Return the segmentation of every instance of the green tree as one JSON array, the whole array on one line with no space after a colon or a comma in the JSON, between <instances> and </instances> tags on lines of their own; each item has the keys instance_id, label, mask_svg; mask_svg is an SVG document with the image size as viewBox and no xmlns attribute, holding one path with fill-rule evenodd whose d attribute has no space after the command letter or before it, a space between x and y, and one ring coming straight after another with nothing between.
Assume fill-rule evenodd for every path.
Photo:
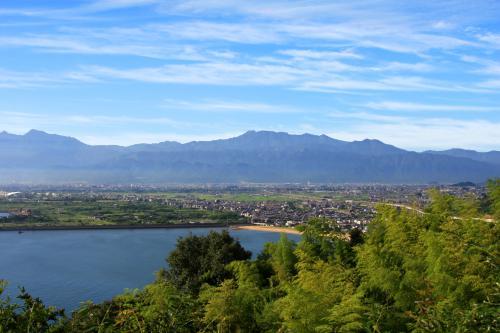
<instances>
[{"instance_id":1,"label":"green tree","mask_svg":"<svg viewBox=\"0 0 500 333\"><path fill-rule=\"evenodd\" d=\"M164 274L165 278L176 287L197 294L202 284L207 283L211 285L218 285L231 276L230 272L226 270L225 266L233 261L242 260L248 260L251 256L251 252L245 250L238 241L231 237L228 232L224 230L220 233L211 231L207 236L196 236L192 235L178 240L175 250L171 252L167 259L169 267Z\"/></svg>"},{"instance_id":2,"label":"green tree","mask_svg":"<svg viewBox=\"0 0 500 333\"><path fill-rule=\"evenodd\" d=\"M196 332L202 329L202 304L190 294L183 292L171 285L162 281L158 281L147 286L142 290L131 290L117 296L110 301L99 304L88 302L84 304L72 314L72 318L65 328L65 332L136 332L149 333L172 332Z\"/></svg>"},{"instance_id":3,"label":"green tree","mask_svg":"<svg viewBox=\"0 0 500 333\"><path fill-rule=\"evenodd\" d=\"M0 333L20 333L31 332L35 333L54 332L64 332L63 327L63 322L65 318L64 310L58 309L54 307L46 307L39 298L35 298L28 294L24 288L21 288L19 296L17 296L23 303L14 305L8 297L2 298L6 285L6 281L0 280Z\"/></svg>"},{"instance_id":4,"label":"green tree","mask_svg":"<svg viewBox=\"0 0 500 333\"><path fill-rule=\"evenodd\" d=\"M330 320L331 309L342 302L344 295L350 294L351 290L356 290L352 282L356 280L352 277L353 271L347 270L336 262L326 262L320 259L312 260L304 257L305 253L298 250L299 254L298 273L292 284L287 289L287 295L275 301L275 307L279 312L282 323L282 329L287 332L301 332L328 331Z\"/></svg>"},{"instance_id":5,"label":"green tree","mask_svg":"<svg viewBox=\"0 0 500 333\"><path fill-rule=\"evenodd\" d=\"M275 243L271 243L267 246L266 250L269 255L268 260L273 271L273 282L282 283L290 281L292 277L296 274L295 266L297 262L297 258L294 252L296 246L295 242L289 240L285 234L281 234L279 240Z\"/></svg>"},{"instance_id":6,"label":"green tree","mask_svg":"<svg viewBox=\"0 0 500 333\"><path fill-rule=\"evenodd\" d=\"M308 253L309 257L313 258L317 257L326 260L330 259L334 256L335 250L335 240L340 234L340 229L334 221L324 218L311 218L304 227L302 226L303 231L302 240L299 244L300 249Z\"/></svg>"},{"instance_id":7,"label":"green tree","mask_svg":"<svg viewBox=\"0 0 500 333\"><path fill-rule=\"evenodd\" d=\"M264 310L267 302L266 292L260 288L260 276L257 267L254 263L234 261L227 268L233 272L235 279L227 279L219 286L205 288L201 294L201 299L206 302L204 321L209 329L220 333L233 332L263 332L269 330L266 320L262 319Z\"/></svg>"},{"instance_id":8,"label":"green tree","mask_svg":"<svg viewBox=\"0 0 500 333\"><path fill-rule=\"evenodd\" d=\"M488 181L487 185L488 191L488 196L490 200L490 211L493 215L496 220L500 222L500 178Z\"/></svg>"}]
</instances>

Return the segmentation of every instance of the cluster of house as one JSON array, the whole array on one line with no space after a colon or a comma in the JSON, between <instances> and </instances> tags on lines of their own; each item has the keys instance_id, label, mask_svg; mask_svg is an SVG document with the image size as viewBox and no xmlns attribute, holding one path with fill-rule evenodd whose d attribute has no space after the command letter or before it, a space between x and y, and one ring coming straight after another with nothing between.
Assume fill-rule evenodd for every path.
<instances>
[{"instance_id":1,"label":"cluster of house","mask_svg":"<svg viewBox=\"0 0 500 333\"><path fill-rule=\"evenodd\" d=\"M83 201L114 200L131 202L146 201L167 205L172 207L235 212L255 224L270 225L291 226L303 223L314 217L324 217L335 221L342 229L347 230L357 227L363 230L373 218L375 214L374 204L382 202L407 205L421 208L427 204L429 199L427 195L428 188L435 187L444 192L459 196L472 195L480 197L485 193L485 187L468 184L434 186L426 185L358 185L280 186L268 186L261 188L259 193L255 188L239 187L220 187L185 188L177 189L178 192L162 192L157 189L141 188L135 188L131 191L124 192L117 189L104 186L87 188L58 189L53 187L50 191L33 190L20 192L0 192L0 198L11 201L22 202L61 200L79 200ZM239 201L232 199L202 199L195 194L207 193L213 197L219 194L230 194L225 196L231 198L231 194L249 193L254 194L258 193L267 195L296 193L301 194L307 194L313 199L295 200L288 202L268 200L264 201ZM11 214L19 216L31 216L31 209L21 209Z\"/></svg>"},{"instance_id":2,"label":"cluster of house","mask_svg":"<svg viewBox=\"0 0 500 333\"><path fill-rule=\"evenodd\" d=\"M294 202L264 201L256 202L244 202L228 200L207 200L192 198L185 198L181 199L165 199L164 203L169 206L179 208L190 208L208 210L215 210L236 212L240 215L248 218L251 223L262 225L289 226L293 226L307 222L310 218L319 217L327 218L335 221L342 229L349 230L355 227L365 229L367 225L373 218L375 214L374 208L370 205L349 200L337 201L330 199L307 200Z\"/></svg>"}]
</instances>

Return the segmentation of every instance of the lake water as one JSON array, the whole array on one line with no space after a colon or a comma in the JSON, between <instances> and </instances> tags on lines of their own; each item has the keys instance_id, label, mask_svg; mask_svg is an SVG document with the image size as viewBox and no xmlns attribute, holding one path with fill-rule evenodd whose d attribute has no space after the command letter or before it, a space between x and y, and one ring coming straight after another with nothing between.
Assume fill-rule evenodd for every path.
<instances>
[{"instance_id":1,"label":"lake water","mask_svg":"<svg viewBox=\"0 0 500 333\"><path fill-rule=\"evenodd\" d=\"M27 231L21 234L9 231L0 232L0 278L8 281L7 295L17 296L17 286L24 286L31 295L41 298L46 304L73 310L83 301L88 300L99 302L109 299L127 288L140 288L154 280L154 273L166 265L165 259L169 252L175 248L176 240L191 233L195 235L207 234L211 230L222 230L222 228L194 228L190 229L155 229L109 230L33 231ZM265 243L278 240L281 234L275 233L244 230L231 231L232 236L240 240L241 244L255 255L259 253ZM301 236L295 235L287 235L291 239L298 241Z\"/></svg>"},{"instance_id":2,"label":"lake water","mask_svg":"<svg viewBox=\"0 0 500 333\"><path fill-rule=\"evenodd\" d=\"M0 218L6 218L11 216L11 214L9 213L4 212L0 212Z\"/></svg>"}]
</instances>

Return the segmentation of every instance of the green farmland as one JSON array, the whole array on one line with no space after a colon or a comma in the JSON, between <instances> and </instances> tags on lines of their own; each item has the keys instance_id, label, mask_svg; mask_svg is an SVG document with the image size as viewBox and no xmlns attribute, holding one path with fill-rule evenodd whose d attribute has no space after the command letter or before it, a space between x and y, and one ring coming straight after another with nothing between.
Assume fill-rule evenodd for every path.
<instances>
[{"instance_id":1,"label":"green farmland","mask_svg":"<svg viewBox=\"0 0 500 333\"><path fill-rule=\"evenodd\" d=\"M29 227L44 226L119 225L177 224L184 223L241 223L247 221L237 214L232 212L212 211L197 209L171 207L158 202L134 202L109 200L93 202L81 201L52 201L30 202L0 202L0 211L13 213L30 210L31 216L14 216L10 218L0 219L0 226L5 228L22 226Z\"/></svg>"}]
</instances>

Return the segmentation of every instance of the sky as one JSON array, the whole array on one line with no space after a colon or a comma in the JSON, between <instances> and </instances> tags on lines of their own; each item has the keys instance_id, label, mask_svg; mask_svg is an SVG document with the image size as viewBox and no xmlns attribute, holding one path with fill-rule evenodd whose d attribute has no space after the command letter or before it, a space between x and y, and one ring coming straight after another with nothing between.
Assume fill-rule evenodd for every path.
<instances>
[{"instance_id":1,"label":"sky","mask_svg":"<svg viewBox=\"0 0 500 333\"><path fill-rule=\"evenodd\" d=\"M174 140L182 142L234 137L250 129L320 134L343 140L377 139L409 150L445 149L456 147L486 151L500 149L500 0L423 0L309 1L131 0L73 1L53 0L1 0L0 5L0 131L21 134L33 129L75 137L89 144L113 144L126 145Z\"/></svg>"}]
</instances>

